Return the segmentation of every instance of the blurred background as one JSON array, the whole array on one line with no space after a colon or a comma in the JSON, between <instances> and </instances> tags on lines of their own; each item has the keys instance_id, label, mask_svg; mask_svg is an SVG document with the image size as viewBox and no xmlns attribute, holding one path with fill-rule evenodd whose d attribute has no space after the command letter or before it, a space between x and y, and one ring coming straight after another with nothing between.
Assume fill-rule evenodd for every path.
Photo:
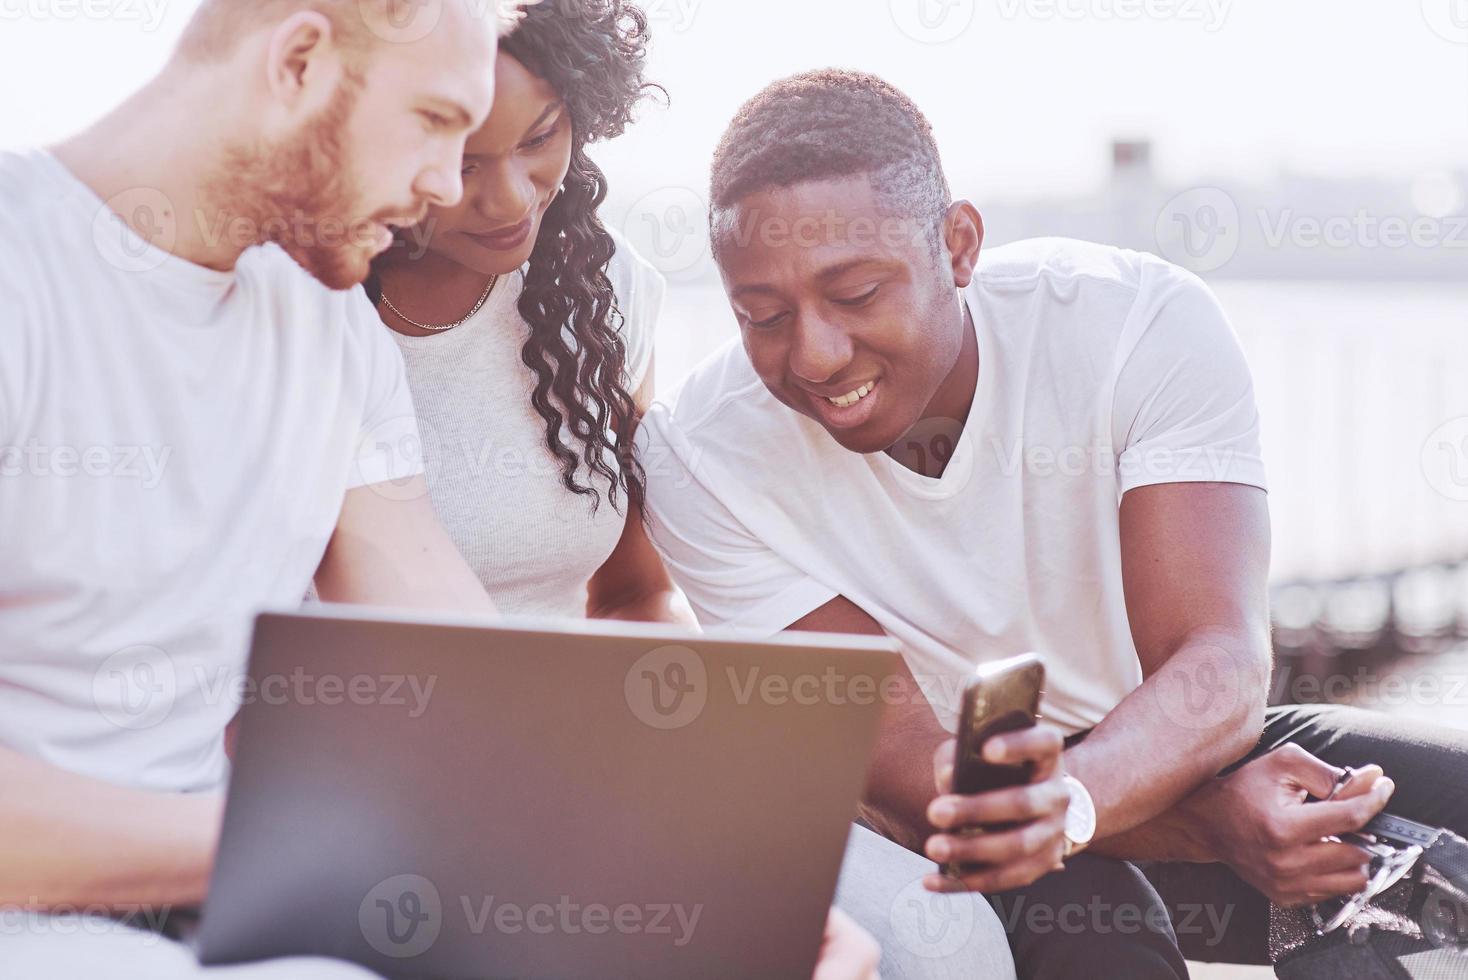
<instances>
[{"instance_id":1,"label":"blurred background","mask_svg":"<svg viewBox=\"0 0 1468 980\"><path fill-rule=\"evenodd\" d=\"M833 64L877 72L907 91L932 118L954 190L984 212L991 245L1041 235L1070 236L1155 252L1206 277L1228 308L1254 369L1272 485L1274 606L1280 666L1275 701L1355 699L1468 725L1468 329L1468 0L1290 0L645 0L653 35L650 75L669 90L669 103L649 102L627 136L596 151L612 183L605 213L671 281L659 348L659 385L665 391L736 331L709 254L705 224L707 166L719 135L740 104L774 77ZM0 0L0 146L45 144L86 124L160 68L196 0Z\"/></svg>"},{"instance_id":2,"label":"blurred background","mask_svg":"<svg viewBox=\"0 0 1468 980\"><path fill-rule=\"evenodd\" d=\"M671 280L658 357L663 391L736 331L707 248L704 213L708 163L719 135L739 104L776 76L829 64L874 71L906 90L932 119L954 189L985 213L990 245L1041 235L1070 236L1155 252L1206 277L1229 311L1255 371L1272 491L1277 672L1274 701L1352 701L1468 727L1468 0L762 0L645 0L654 36L650 75L670 91L670 104L649 103L628 135L597 150L614 188L605 215ZM0 0L0 147L46 143L86 124L159 68L195 3L185 0Z\"/></svg>"}]
</instances>

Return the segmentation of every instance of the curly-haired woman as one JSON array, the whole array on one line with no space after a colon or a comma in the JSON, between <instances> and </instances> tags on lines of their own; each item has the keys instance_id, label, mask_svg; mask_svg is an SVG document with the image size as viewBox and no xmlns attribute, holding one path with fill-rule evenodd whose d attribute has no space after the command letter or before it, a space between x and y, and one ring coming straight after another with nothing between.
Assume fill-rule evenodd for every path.
<instances>
[{"instance_id":1,"label":"curly-haired woman","mask_svg":"<svg viewBox=\"0 0 1468 980\"><path fill-rule=\"evenodd\" d=\"M564 1L532 7L516 34L502 41L493 114L466 143L463 202L452 208L435 208L377 261L367 290L402 348L419 417L434 507L501 610L520 613L672 621L674 589L642 527L643 476L631 450L635 426L652 393L654 328L665 288L657 273L601 224L597 211L607 192L604 174L585 152L589 144L621 135L642 95L655 88L643 80L647 20L638 8L615 0ZM426 127L445 124L428 106L422 116Z\"/></svg>"},{"instance_id":2,"label":"curly-haired woman","mask_svg":"<svg viewBox=\"0 0 1468 980\"><path fill-rule=\"evenodd\" d=\"M463 171L464 199L456 208L436 208L377 261L367 290L402 348L424 440L432 500L446 528L501 609L512 613L671 621L687 615L642 524L643 472L632 450L636 424L652 397L654 329L665 289L659 274L602 224L597 212L606 195L606 177L586 153L589 144L621 135L641 97L659 88L644 81L647 18L626 0L557 0L530 7L515 33L501 42L493 114L467 141ZM928 861L858 827L848 848L839 899L858 924L883 939L884 973L913 977L1006 976L1010 969L1002 932L979 929L949 950L914 949L912 911L904 889L932 868ZM837 912L829 925L823 977L860 977L871 971L862 931ZM982 899L932 897L931 915L994 919ZM940 910L941 901L976 904L974 910ZM441 124L429 110L424 125Z\"/></svg>"}]
</instances>

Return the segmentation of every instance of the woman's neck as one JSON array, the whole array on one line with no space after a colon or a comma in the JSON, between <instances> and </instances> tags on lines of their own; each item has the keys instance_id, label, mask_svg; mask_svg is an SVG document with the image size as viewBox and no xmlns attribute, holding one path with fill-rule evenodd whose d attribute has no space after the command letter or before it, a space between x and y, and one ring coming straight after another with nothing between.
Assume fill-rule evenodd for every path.
<instances>
[{"instance_id":1,"label":"woman's neck","mask_svg":"<svg viewBox=\"0 0 1468 980\"><path fill-rule=\"evenodd\" d=\"M490 279L486 274L468 268L435 252L429 251L416 258L403 257L391 259L380 266L379 283L382 295L407 317L431 325L452 323L467 316L484 294ZM431 336L437 333L416 327L379 301L378 307L385 323L398 333L415 337Z\"/></svg>"}]
</instances>

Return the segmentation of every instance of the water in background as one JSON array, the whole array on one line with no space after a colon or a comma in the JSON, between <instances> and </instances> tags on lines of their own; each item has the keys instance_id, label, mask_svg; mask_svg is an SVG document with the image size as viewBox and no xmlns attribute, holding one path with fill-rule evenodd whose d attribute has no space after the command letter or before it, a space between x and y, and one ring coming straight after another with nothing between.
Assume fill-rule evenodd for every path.
<instances>
[{"instance_id":1,"label":"water in background","mask_svg":"<svg viewBox=\"0 0 1468 980\"><path fill-rule=\"evenodd\" d=\"M1253 368L1263 425L1274 535L1273 577L1277 582L1352 578L1437 562L1468 559L1468 420L1468 390L1468 286L1450 283L1249 281L1227 280L1212 284L1233 321ZM698 362L737 332L733 317L717 282L671 282L657 349L660 390L666 393Z\"/></svg>"}]
</instances>

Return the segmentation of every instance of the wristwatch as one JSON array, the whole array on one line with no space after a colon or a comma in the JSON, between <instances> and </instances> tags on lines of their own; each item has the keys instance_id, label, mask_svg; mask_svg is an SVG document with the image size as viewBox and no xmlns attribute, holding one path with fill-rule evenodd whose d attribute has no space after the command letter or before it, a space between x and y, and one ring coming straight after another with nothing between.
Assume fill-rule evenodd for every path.
<instances>
[{"instance_id":1,"label":"wristwatch","mask_svg":"<svg viewBox=\"0 0 1468 980\"><path fill-rule=\"evenodd\" d=\"M1070 799L1065 818L1063 859L1068 859L1085 848L1091 842L1096 830L1097 819L1094 801L1083 783L1073 776L1067 775L1062 778L1070 791Z\"/></svg>"}]
</instances>

